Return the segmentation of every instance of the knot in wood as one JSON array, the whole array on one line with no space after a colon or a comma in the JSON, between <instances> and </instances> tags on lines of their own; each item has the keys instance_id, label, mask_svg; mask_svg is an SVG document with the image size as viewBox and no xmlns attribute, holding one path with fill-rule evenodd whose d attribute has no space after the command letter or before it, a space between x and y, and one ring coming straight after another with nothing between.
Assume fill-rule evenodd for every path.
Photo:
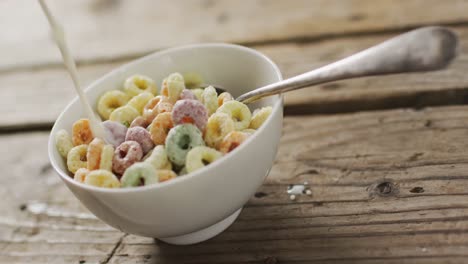
<instances>
[{"instance_id":1,"label":"knot in wood","mask_svg":"<svg viewBox=\"0 0 468 264\"><path fill-rule=\"evenodd\" d=\"M380 182L373 185L370 189L370 195L373 196L377 195L378 196L385 197L394 196L397 192L398 194L398 188L393 182L389 181L383 181L385 182Z\"/></svg>"},{"instance_id":2,"label":"knot in wood","mask_svg":"<svg viewBox=\"0 0 468 264\"><path fill-rule=\"evenodd\" d=\"M267 264L277 264L278 262L277 258L273 257L270 256L270 257L265 258L264 263Z\"/></svg>"}]
</instances>

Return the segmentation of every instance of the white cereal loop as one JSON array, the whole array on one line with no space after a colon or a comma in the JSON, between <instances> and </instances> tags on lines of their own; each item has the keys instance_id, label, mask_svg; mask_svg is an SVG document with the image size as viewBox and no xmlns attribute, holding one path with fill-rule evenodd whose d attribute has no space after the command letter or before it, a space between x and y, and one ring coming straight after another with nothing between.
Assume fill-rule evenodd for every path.
<instances>
[{"instance_id":1,"label":"white cereal loop","mask_svg":"<svg viewBox=\"0 0 468 264\"><path fill-rule=\"evenodd\" d=\"M185 167L188 173L190 173L203 167L208 165L209 164L222 157L222 153L214 149L208 147L202 146L197 146L188 152L186 160L186 165Z\"/></svg>"},{"instance_id":2,"label":"white cereal loop","mask_svg":"<svg viewBox=\"0 0 468 264\"><path fill-rule=\"evenodd\" d=\"M245 129L248 128L251 120L251 113L249 108L244 104L240 102L234 100L224 103L217 111L217 112L224 113L228 114L233 119L235 126L235 130L240 131Z\"/></svg>"},{"instance_id":3,"label":"white cereal loop","mask_svg":"<svg viewBox=\"0 0 468 264\"><path fill-rule=\"evenodd\" d=\"M133 75L125 80L124 85L124 90L128 95L132 97L144 92L149 92L153 94L154 95L156 95L157 91L157 87L154 81L150 78L146 76L142 75Z\"/></svg>"},{"instance_id":4,"label":"white cereal loop","mask_svg":"<svg viewBox=\"0 0 468 264\"><path fill-rule=\"evenodd\" d=\"M85 179L87 175L90 171L88 169L84 168L79 168L75 173L73 179L79 182L84 183Z\"/></svg>"},{"instance_id":5,"label":"white cereal loop","mask_svg":"<svg viewBox=\"0 0 468 264\"><path fill-rule=\"evenodd\" d=\"M69 152L67 156L67 165L68 169L71 173L75 173L78 169L87 167L87 163L86 158L88 145L79 145L74 147L69 151Z\"/></svg>"},{"instance_id":6,"label":"white cereal loop","mask_svg":"<svg viewBox=\"0 0 468 264\"><path fill-rule=\"evenodd\" d=\"M73 143L71 138L69 134L66 130L62 129L57 132L55 136L55 140L57 149L59 153L62 157L67 158L68 153L73 147Z\"/></svg>"},{"instance_id":7,"label":"white cereal loop","mask_svg":"<svg viewBox=\"0 0 468 264\"><path fill-rule=\"evenodd\" d=\"M120 183L118 179L112 172L105 170L95 170L88 173L88 174L85 178L85 179L84 183L88 185L99 187L110 188L118 188L120 187Z\"/></svg>"},{"instance_id":8,"label":"white cereal loop","mask_svg":"<svg viewBox=\"0 0 468 264\"><path fill-rule=\"evenodd\" d=\"M138 111L140 115L143 114L143 110L145 106L154 96L152 93L148 92L143 92L133 97L128 103L128 105L133 107L134 108Z\"/></svg>"},{"instance_id":9,"label":"white cereal loop","mask_svg":"<svg viewBox=\"0 0 468 264\"><path fill-rule=\"evenodd\" d=\"M125 105L114 110L111 114L109 120L118 122L125 125L125 126L129 127L133 120L139 116L139 115L138 111L134 108L128 105Z\"/></svg>"},{"instance_id":10,"label":"white cereal loop","mask_svg":"<svg viewBox=\"0 0 468 264\"><path fill-rule=\"evenodd\" d=\"M218 100L216 91L214 87L212 86L208 86L210 87L205 88L202 94L202 103L204 104L208 111L208 115L210 115L214 113L218 108Z\"/></svg>"},{"instance_id":11,"label":"white cereal loop","mask_svg":"<svg viewBox=\"0 0 468 264\"><path fill-rule=\"evenodd\" d=\"M257 109L254 113L250 123L249 128L254 129L258 129L265 121L270 115L272 111L272 107L271 106L267 106L260 109Z\"/></svg>"},{"instance_id":12,"label":"white cereal loop","mask_svg":"<svg viewBox=\"0 0 468 264\"><path fill-rule=\"evenodd\" d=\"M110 115L115 109L120 107L124 105L128 102L129 98L129 96L123 92L118 90L113 90L106 92L99 98L97 106L97 110L100 115L103 119L104 120L108 120Z\"/></svg>"}]
</instances>

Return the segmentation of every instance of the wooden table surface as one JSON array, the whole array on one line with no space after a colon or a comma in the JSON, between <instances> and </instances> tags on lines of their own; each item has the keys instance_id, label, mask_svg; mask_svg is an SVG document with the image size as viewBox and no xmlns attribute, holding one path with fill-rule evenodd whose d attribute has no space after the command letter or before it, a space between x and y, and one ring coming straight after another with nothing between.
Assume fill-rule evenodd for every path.
<instances>
[{"instance_id":1,"label":"wooden table surface","mask_svg":"<svg viewBox=\"0 0 468 264\"><path fill-rule=\"evenodd\" d=\"M0 145L2 174L0 180L0 263L350 263L468 263L468 44L468 1L458 0L261 0L239 1L191 0L187 1L49 0L51 8L67 29L71 46L78 61L80 76L85 84L116 67L148 53L175 45L202 42L232 42L255 48L269 56L278 64L286 77L314 68L370 46L404 31L424 25L445 25L457 32L461 40L461 55L448 69L432 73L366 78L327 84L287 94L283 135L275 164L264 184L250 200L235 223L219 236L197 245L180 247L168 245L151 239L121 233L98 220L82 206L55 174L48 161L46 148L49 131L56 117L74 95L70 80L61 64L59 52L51 40L47 23L35 0L5 0L0 2ZM287 185L309 181L312 194L291 201L286 193Z\"/></svg>"}]
</instances>

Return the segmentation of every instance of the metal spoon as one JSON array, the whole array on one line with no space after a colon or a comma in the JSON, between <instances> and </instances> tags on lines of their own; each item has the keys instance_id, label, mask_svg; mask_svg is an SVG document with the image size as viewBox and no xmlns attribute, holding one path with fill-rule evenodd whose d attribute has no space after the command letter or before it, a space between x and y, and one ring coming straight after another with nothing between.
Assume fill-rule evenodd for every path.
<instances>
[{"instance_id":1,"label":"metal spoon","mask_svg":"<svg viewBox=\"0 0 468 264\"><path fill-rule=\"evenodd\" d=\"M264 86L251 91L239 96L236 100L246 103L251 103L264 97L298 89L313 85L352 78L378 75L439 70L447 66L456 56L458 39L454 32L446 28L438 27L426 27L414 30L396 37L346 58L300 75L275 83Z\"/></svg>"}]
</instances>

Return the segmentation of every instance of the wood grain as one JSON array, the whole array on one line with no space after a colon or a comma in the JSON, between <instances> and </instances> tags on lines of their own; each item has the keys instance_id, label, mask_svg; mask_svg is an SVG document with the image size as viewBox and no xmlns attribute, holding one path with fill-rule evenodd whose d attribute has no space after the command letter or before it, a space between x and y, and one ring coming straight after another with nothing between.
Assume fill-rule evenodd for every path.
<instances>
[{"instance_id":1,"label":"wood grain","mask_svg":"<svg viewBox=\"0 0 468 264\"><path fill-rule=\"evenodd\" d=\"M76 263L82 261L89 263L412 263L464 263L467 257L468 243L468 159L464 153L467 148L468 118L468 106L454 106L412 110L398 110L325 116L286 117L277 160L266 182L250 200L235 223L218 237L197 245L182 247L172 246L146 238L123 234L105 225L84 209L60 181L50 167L46 155L47 133L40 132L0 136L0 143L9 147L0 149L3 169L9 172L8 177L0 177L0 184L10 187L0 189L0 263ZM308 180L312 196L301 195L294 201L289 200L286 191L288 184L298 184Z\"/></svg>"},{"instance_id":2,"label":"wood grain","mask_svg":"<svg viewBox=\"0 0 468 264\"><path fill-rule=\"evenodd\" d=\"M462 41L460 57L446 70L424 74L397 75L380 77L365 78L332 83L287 93L285 97L286 113L293 114L334 113L387 108L410 107L418 108L429 105L452 104L461 104L466 102L468 97L468 78L465 74L468 70L468 27L454 28ZM42 127L46 124L50 125L68 103L75 95L68 75L64 69L55 67L46 68L31 70L23 70L0 74L0 96L3 100L0 110L4 114L0 116L0 129L7 130L12 128L19 130L25 127ZM286 78L295 75L344 57L373 45L393 36L394 34L377 35L356 37L346 37L318 42L298 44L277 44L255 47L260 51L272 58L279 66ZM110 63L83 65L79 68L80 78L85 85L127 61L123 60Z\"/></svg>"},{"instance_id":3,"label":"wood grain","mask_svg":"<svg viewBox=\"0 0 468 264\"><path fill-rule=\"evenodd\" d=\"M129 1L105 0L68 1L50 0L48 2L52 10L65 26L71 47L79 61L113 60L117 58L139 56L161 48L188 43L221 41L247 44L322 38L342 34L356 34L400 29L429 24L462 24L468 22L468 16L465 11L468 7L468 2L463 0L440 1L436 0L412 0L396 2L391 0L374 1L370 0L320 0L268 1L257 0L240 3L234 1L190 0L181 5L175 5L169 0L154 1L144 0ZM27 0L9 0L0 2L0 24L4 25L0 45L0 70L60 63L59 53L50 38L47 24L38 4Z\"/></svg>"}]
</instances>

